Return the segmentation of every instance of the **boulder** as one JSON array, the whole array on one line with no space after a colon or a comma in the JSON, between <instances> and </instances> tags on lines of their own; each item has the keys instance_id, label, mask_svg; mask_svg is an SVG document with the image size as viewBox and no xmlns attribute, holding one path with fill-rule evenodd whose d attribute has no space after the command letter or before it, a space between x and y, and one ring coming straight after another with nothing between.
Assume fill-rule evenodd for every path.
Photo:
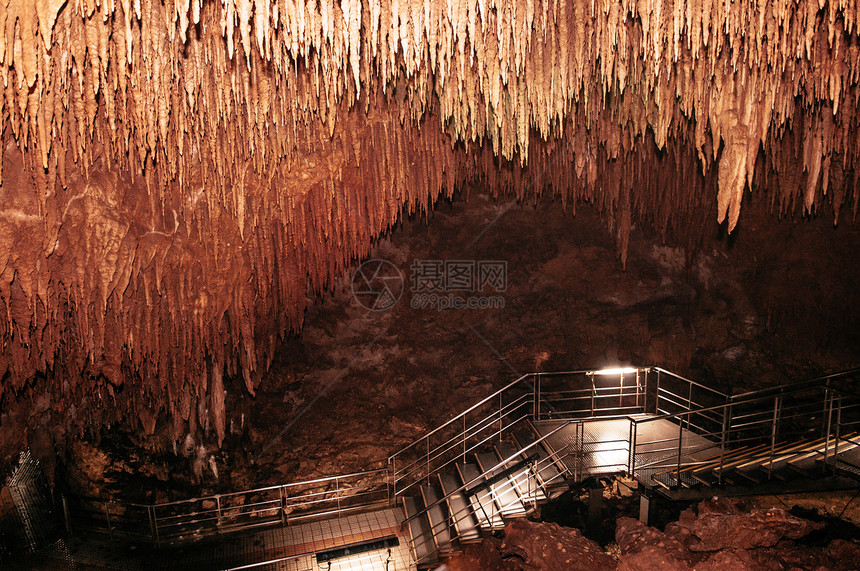
<instances>
[{"instance_id":1,"label":"boulder","mask_svg":"<svg viewBox=\"0 0 860 571\"><path fill-rule=\"evenodd\" d=\"M673 529L673 537L682 538L689 549L694 552L708 552L729 549L749 549L774 546L783 539L800 539L812 531L823 528L823 524L796 517L781 509L757 510L747 513L741 513L731 501L717 498L700 502L695 513L692 509L685 510L679 518L678 527L687 529L692 537L687 537L683 529Z\"/></svg>"},{"instance_id":2,"label":"boulder","mask_svg":"<svg viewBox=\"0 0 860 571\"><path fill-rule=\"evenodd\" d=\"M505 527L505 539L501 546L501 552L504 558L521 558L523 570L558 571L599 571L616 569L616 562L611 556L607 555L597 543L588 539L577 529L563 527L553 523L532 522L525 519L514 519Z\"/></svg>"},{"instance_id":3,"label":"boulder","mask_svg":"<svg viewBox=\"0 0 860 571\"><path fill-rule=\"evenodd\" d=\"M694 563L697 558L688 548L676 539L668 536L654 527L650 527L636 519L623 517L618 519L616 527L616 541L622 556L641 552L648 548L652 548L661 553L667 558L681 562L687 565Z\"/></svg>"}]
</instances>

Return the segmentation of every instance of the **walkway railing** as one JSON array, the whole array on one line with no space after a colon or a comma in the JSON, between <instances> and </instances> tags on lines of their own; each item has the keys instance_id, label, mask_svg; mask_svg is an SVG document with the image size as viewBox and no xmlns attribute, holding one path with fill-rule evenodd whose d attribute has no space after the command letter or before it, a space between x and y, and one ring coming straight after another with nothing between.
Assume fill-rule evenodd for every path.
<instances>
[{"instance_id":1,"label":"walkway railing","mask_svg":"<svg viewBox=\"0 0 860 571\"><path fill-rule=\"evenodd\" d=\"M780 443L796 439L824 439L824 465L839 467L843 460L836 454L846 442L857 442L860 425L860 369L853 370L765 390L730 396L658 367L524 374L389 457L388 468L161 504L137 504L68 497L71 526L103 532L113 538L164 544L199 539L235 531L342 514L391 503L449 465L493 442L504 440L511 431L525 421L555 420L576 422L579 436L569 450L556 452L570 458L597 441L586 433L588 419L613 418L629 422L629 439L612 439L612 453L628 458L616 467L644 481L656 472L674 470L676 486L682 483L682 472L693 464L689 458L697 446L689 435L697 435L719 449L715 460L721 469L728 453L746 445L769 446L772 464ZM647 439L647 424L662 420L677 424L679 435L661 440ZM568 473L575 478L587 477L594 466L578 466ZM860 465L846 467L860 474Z\"/></svg>"},{"instance_id":2,"label":"walkway railing","mask_svg":"<svg viewBox=\"0 0 860 571\"><path fill-rule=\"evenodd\" d=\"M113 539L147 542L157 545L186 542L236 531L279 524L283 525L315 518L333 517L390 503L389 486L384 482L388 470L381 469L237 492L156 504L119 503L83 498L71 499L72 526L81 526L90 531L101 531Z\"/></svg>"},{"instance_id":3,"label":"walkway railing","mask_svg":"<svg viewBox=\"0 0 860 571\"><path fill-rule=\"evenodd\" d=\"M659 375L667 373L661 370L646 368L625 368L619 369L570 371L547 373L529 373L516 379L395 453L388 459L394 496L400 496L459 459L464 462L467 455L480 449L488 443L503 440L508 433L526 419L539 420L555 419L559 420L644 413L648 402L648 390L652 393L652 407L656 407L671 394L666 387L661 394L656 383ZM687 385L692 382L668 373L676 383ZM685 395L692 391L684 390Z\"/></svg>"},{"instance_id":4,"label":"walkway railing","mask_svg":"<svg viewBox=\"0 0 860 571\"><path fill-rule=\"evenodd\" d=\"M755 452L771 477L775 463L786 454L784 444L820 443L819 449L823 449L820 459L825 466L836 467L847 462L836 454L849 442L857 443L860 430L860 394L855 392L860 383L860 368L839 373L763 390L726 397L724 403L701 407L702 402L687 404L667 397L662 400L677 407L676 412L660 406L658 415L645 418L630 418L630 452L628 472L650 485L650 477L656 473L671 474L674 488L685 484L684 472L708 465L717 475L717 484L722 483L725 465L740 453ZM647 438L649 424L668 420L678 426L678 436L656 440ZM696 452L713 451L697 461L691 458ZM860 471L860 467L847 464L846 468ZM718 401L721 395L713 395Z\"/></svg>"}]
</instances>

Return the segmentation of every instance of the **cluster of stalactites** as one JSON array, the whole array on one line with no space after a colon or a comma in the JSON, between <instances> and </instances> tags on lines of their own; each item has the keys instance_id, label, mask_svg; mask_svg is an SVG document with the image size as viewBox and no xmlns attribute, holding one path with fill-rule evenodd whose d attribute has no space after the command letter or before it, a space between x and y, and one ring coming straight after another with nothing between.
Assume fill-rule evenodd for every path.
<instances>
[{"instance_id":1,"label":"cluster of stalactites","mask_svg":"<svg viewBox=\"0 0 860 571\"><path fill-rule=\"evenodd\" d=\"M840 115L844 98L856 98L860 69L860 3L855 0L743 2L716 0L571 1L401 0L278 0L227 0L205 3L200 0L39 0L35 2L0 1L0 63L4 77L3 124L34 162L64 183L68 166L60 149L70 149L77 166L86 170L93 160L93 141L102 143L107 156L129 170L151 169L160 188L175 180L183 186L191 171L209 159L216 165L212 183L229 190L235 181L235 165L250 163L256 173L269 178L303 151L294 125L301 122L322 122L332 134L340 110L360 102L362 93L380 88L401 106L401 120L419 121L431 102L438 102L441 125L456 141L490 141L495 154L525 162L532 128L544 139L557 135L579 106L588 125L615 99L646 101L644 117L625 113L623 104L615 120L641 133L651 130L659 148L664 147L678 105L686 119L697 123L696 145L707 168L720 148L718 217L736 225L743 188L752 178L756 154L771 133L781 131L799 109L820 117L806 157L808 170L820 172L834 154L856 154L839 131L855 118Z\"/></svg>"},{"instance_id":2,"label":"cluster of stalactites","mask_svg":"<svg viewBox=\"0 0 860 571\"><path fill-rule=\"evenodd\" d=\"M470 0L277 1L0 0L0 119L4 157L0 164L0 297L8 314L0 329L7 350L0 357L0 376L10 373L3 390L20 390L40 370L62 377L55 403L88 401L93 416L134 412L148 431L154 430L155 411L167 408L176 422L208 424L223 439L225 420L222 374L239 375L249 391L272 357L278 337L301 326L308 281L316 292L335 281L350 261L367 253L371 240L395 222L402 208L421 209L465 179L477 178L521 197L550 188L565 201L591 200L604 212L617 237L623 262L632 216L645 217L662 230L683 226L683 215L716 205L718 219L735 227L745 187L769 187L779 210L814 210L826 198L836 210L851 199L857 209L860 111L860 2L588 1L521 2ZM117 392L127 376L140 381Z\"/></svg>"}]
</instances>

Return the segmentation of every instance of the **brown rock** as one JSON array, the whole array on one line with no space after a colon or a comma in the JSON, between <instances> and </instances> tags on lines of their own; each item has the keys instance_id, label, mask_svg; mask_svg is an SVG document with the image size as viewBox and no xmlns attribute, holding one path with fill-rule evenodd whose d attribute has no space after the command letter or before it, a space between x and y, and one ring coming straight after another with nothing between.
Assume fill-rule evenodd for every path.
<instances>
[{"instance_id":1,"label":"brown rock","mask_svg":"<svg viewBox=\"0 0 860 571\"><path fill-rule=\"evenodd\" d=\"M692 567L657 547L652 545L646 545L640 550L634 553L629 553L621 557L618 562L617 571L651 571L655 570L666 571L690 571Z\"/></svg>"},{"instance_id":2,"label":"brown rock","mask_svg":"<svg viewBox=\"0 0 860 571\"><path fill-rule=\"evenodd\" d=\"M650 527L635 519L623 517L618 520L616 530L616 540L622 555L635 554L650 548L654 549L670 559L682 562L686 565L694 563L697 558L688 548L676 539L668 536L654 527Z\"/></svg>"},{"instance_id":3,"label":"brown rock","mask_svg":"<svg viewBox=\"0 0 860 571\"><path fill-rule=\"evenodd\" d=\"M748 549L773 546L783 539L800 539L815 529L820 529L823 525L792 516L782 509L772 509L768 510L759 510L746 514L729 514L714 512L701 513L688 529L699 541L688 546L693 551L716 551L733 548Z\"/></svg>"},{"instance_id":4,"label":"brown rock","mask_svg":"<svg viewBox=\"0 0 860 571\"><path fill-rule=\"evenodd\" d=\"M825 554L830 560L831 569L842 570L856 569L860 564L860 543L838 539L831 542L825 549Z\"/></svg>"},{"instance_id":5,"label":"brown rock","mask_svg":"<svg viewBox=\"0 0 860 571\"><path fill-rule=\"evenodd\" d=\"M465 545L462 553L451 558L446 564L449 571L485 571L489 570L514 571L518 569L518 564L504 561L500 552L500 541L493 539L484 539L481 543Z\"/></svg>"},{"instance_id":6,"label":"brown rock","mask_svg":"<svg viewBox=\"0 0 860 571\"><path fill-rule=\"evenodd\" d=\"M616 568L616 561L604 552L598 544L584 537L579 530L563 527L553 523L537 523L522 519L517 519L510 522L505 529L505 540L501 547L502 556L520 556L524 562L522 566L523 570L560 571L589 571L612 570Z\"/></svg>"},{"instance_id":7,"label":"brown rock","mask_svg":"<svg viewBox=\"0 0 860 571\"><path fill-rule=\"evenodd\" d=\"M701 563L695 566L695 571L759 571L761 567L754 557L748 551L742 550L724 550L716 553Z\"/></svg>"}]
</instances>

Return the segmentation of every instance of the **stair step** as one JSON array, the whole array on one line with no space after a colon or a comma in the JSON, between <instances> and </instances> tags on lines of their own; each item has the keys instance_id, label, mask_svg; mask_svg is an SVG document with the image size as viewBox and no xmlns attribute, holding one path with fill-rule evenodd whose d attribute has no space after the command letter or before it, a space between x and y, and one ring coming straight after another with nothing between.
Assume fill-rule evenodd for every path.
<instances>
[{"instance_id":1,"label":"stair step","mask_svg":"<svg viewBox=\"0 0 860 571\"><path fill-rule=\"evenodd\" d=\"M514 485L515 490L524 503L533 503L537 501L544 501L546 497L537 480L531 472L531 467L524 467L523 469L514 474L512 474L510 478ZM494 447L500 461L509 458L517 452L518 448L508 443L503 442ZM515 459L505 465L505 469L515 465L517 461L527 458L524 454L519 454Z\"/></svg>"},{"instance_id":2,"label":"stair step","mask_svg":"<svg viewBox=\"0 0 860 571\"><path fill-rule=\"evenodd\" d=\"M521 499L514 489L514 485L509 478L505 478L500 481L491 485L490 487L503 517L514 517L526 515L526 510ZM505 468L500 468L490 473L489 471L500 462L494 453L483 452L476 455L481 470L487 478L491 478L503 470Z\"/></svg>"},{"instance_id":3,"label":"stair step","mask_svg":"<svg viewBox=\"0 0 860 571\"><path fill-rule=\"evenodd\" d=\"M445 556L450 555L454 550L452 543L452 539L449 527L449 521L446 502L442 502L434 506L433 504L442 499L441 489L436 486L421 486L421 493L425 506L432 506L427 510L427 514L430 525L431 531L436 548L440 555Z\"/></svg>"},{"instance_id":4,"label":"stair step","mask_svg":"<svg viewBox=\"0 0 860 571\"><path fill-rule=\"evenodd\" d=\"M536 453L539 458L537 468L537 472L538 478L541 484L545 489L553 485L563 483L564 481L562 476L563 472L559 470L546 448L541 443L529 448L528 453ZM522 429L514 432L514 437L520 449L524 448L538 439L534 432L528 429Z\"/></svg>"},{"instance_id":5,"label":"stair step","mask_svg":"<svg viewBox=\"0 0 860 571\"><path fill-rule=\"evenodd\" d=\"M433 541L429 523L425 514L410 521L408 525L410 536L416 559L416 563L420 566L431 564L438 561L438 554ZM421 511L424 507L420 499L412 497L403 497L403 504L407 519Z\"/></svg>"},{"instance_id":6,"label":"stair step","mask_svg":"<svg viewBox=\"0 0 860 571\"><path fill-rule=\"evenodd\" d=\"M476 518L481 528L488 529L503 529L504 523L499 513L499 509L495 504L488 490L482 490L468 497ZM457 470L463 483L467 483L480 476L481 474L476 465L469 463L456 463ZM472 488L476 485L472 483Z\"/></svg>"},{"instance_id":7,"label":"stair step","mask_svg":"<svg viewBox=\"0 0 860 571\"><path fill-rule=\"evenodd\" d=\"M461 543L466 543L480 540L481 535L477 526L477 522L473 514L469 503L462 493L451 494L462 485L462 481L458 480L457 476L450 474L440 474L439 478L443 493L447 496L447 500L449 512L452 516L454 528Z\"/></svg>"}]
</instances>

